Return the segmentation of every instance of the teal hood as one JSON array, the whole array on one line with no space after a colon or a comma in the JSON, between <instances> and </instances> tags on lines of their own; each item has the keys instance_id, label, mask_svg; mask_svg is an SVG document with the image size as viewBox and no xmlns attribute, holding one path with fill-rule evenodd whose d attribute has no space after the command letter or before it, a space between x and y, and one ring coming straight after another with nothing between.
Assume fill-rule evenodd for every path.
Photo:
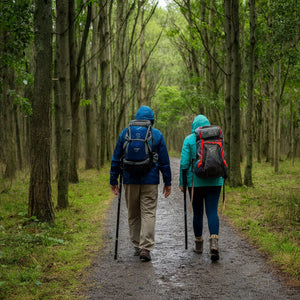
<instances>
[{"instance_id":1,"label":"teal hood","mask_svg":"<svg viewBox=\"0 0 300 300\"><path fill-rule=\"evenodd\" d=\"M210 123L206 116L202 115L199 115L195 117L192 124L192 133L194 133L195 129L201 126L206 126L210 125Z\"/></svg>"}]
</instances>

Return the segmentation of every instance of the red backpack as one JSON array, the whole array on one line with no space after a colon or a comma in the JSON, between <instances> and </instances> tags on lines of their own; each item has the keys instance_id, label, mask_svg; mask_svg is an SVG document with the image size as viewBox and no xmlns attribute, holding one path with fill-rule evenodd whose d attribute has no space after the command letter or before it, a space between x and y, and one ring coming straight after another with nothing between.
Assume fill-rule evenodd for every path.
<instances>
[{"instance_id":1,"label":"red backpack","mask_svg":"<svg viewBox=\"0 0 300 300\"><path fill-rule=\"evenodd\" d=\"M196 144L197 148L196 161L194 164L194 173L198 176L202 178L213 178L222 177L227 178L227 164L225 160L225 156L223 148L223 133L220 127L214 125L205 126L199 127L195 130L196 138Z\"/></svg>"}]
</instances>

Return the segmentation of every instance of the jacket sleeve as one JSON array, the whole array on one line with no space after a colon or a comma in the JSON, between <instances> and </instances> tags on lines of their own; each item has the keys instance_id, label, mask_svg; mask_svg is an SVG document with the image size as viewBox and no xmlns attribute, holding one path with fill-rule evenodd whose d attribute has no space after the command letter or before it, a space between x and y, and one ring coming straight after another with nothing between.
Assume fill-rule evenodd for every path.
<instances>
[{"instance_id":1,"label":"jacket sleeve","mask_svg":"<svg viewBox=\"0 0 300 300\"><path fill-rule=\"evenodd\" d=\"M126 130L123 130L118 139L114 150L111 163L110 176L110 185L117 185L118 183L118 177L121 172L121 164L120 160L123 154L124 135L124 131Z\"/></svg>"},{"instance_id":2,"label":"jacket sleeve","mask_svg":"<svg viewBox=\"0 0 300 300\"><path fill-rule=\"evenodd\" d=\"M183 186L182 170L185 169L190 169L191 159L192 154L191 153L190 144L188 141L188 137L186 137L183 144L182 149L180 163L180 171L179 182L179 186Z\"/></svg>"},{"instance_id":3,"label":"jacket sleeve","mask_svg":"<svg viewBox=\"0 0 300 300\"><path fill-rule=\"evenodd\" d=\"M166 144L164 138L162 134L160 134L160 142L158 146L158 152L157 150L158 156L158 165L163 177L163 181L166 186L171 186L171 173L170 162Z\"/></svg>"}]
</instances>

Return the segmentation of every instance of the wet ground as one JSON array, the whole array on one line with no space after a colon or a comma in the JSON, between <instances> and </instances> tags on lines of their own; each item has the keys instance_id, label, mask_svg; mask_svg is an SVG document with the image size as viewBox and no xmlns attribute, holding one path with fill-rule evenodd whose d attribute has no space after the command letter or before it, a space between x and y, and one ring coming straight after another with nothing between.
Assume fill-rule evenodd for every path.
<instances>
[{"instance_id":1,"label":"wet ground","mask_svg":"<svg viewBox=\"0 0 300 300\"><path fill-rule=\"evenodd\" d=\"M178 187L179 159L172 159L173 190L171 196L165 200L162 194L162 186L160 186L155 237L156 241L151 262L141 262L138 257L133 256L134 251L129 239L126 208L124 198L122 198L121 210L118 259L114 261L114 250L117 204L116 198L109 212L105 235L106 243L99 256L95 257L89 270L90 274L88 278L86 299L223 299L300 299L300 290L287 287L266 263L265 259L223 219L220 220L220 259L217 263L210 260L209 251L208 231L206 222L204 229L204 237L205 241L203 254L197 254L193 252L194 241L192 227L192 214L188 212L188 250L185 249L184 228L184 215L183 196Z\"/></svg>"}]
</instances>

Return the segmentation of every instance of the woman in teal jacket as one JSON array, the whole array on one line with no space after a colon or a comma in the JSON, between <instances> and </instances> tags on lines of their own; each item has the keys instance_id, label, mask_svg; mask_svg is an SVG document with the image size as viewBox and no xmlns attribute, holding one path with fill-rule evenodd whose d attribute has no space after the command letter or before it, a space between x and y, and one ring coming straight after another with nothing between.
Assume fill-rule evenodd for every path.
<instances>
[{"instance_id":1,"label":"woman in teal jacket","mask_svg":"<svg viewBox=\"0 0 300 300\"><path fill-rule=\"evenodd\" d=\"M219 249L218 245L219 229L218 204L220 194L223 183L222 177L205 179L199 177L192 173L192 160L196 160L196 135L194 132L197 127L209 125L211 124L204 115L199 115L194 118L192 125L192 133L185 138L182 149L180 164L180 174L179 185L182 192L183 190L183 185L182 170L187 168L187 183L190 199L192 195L192 184L194 188L192 201L193 211L193 226L195 238L195 247L194 251L197 253L202 253L203 249L203 218L204 202L205 204L205 209L208 221L208 225L210 234L210 252L212 260L219 260Z\"/></svg>"}]
</instances>

